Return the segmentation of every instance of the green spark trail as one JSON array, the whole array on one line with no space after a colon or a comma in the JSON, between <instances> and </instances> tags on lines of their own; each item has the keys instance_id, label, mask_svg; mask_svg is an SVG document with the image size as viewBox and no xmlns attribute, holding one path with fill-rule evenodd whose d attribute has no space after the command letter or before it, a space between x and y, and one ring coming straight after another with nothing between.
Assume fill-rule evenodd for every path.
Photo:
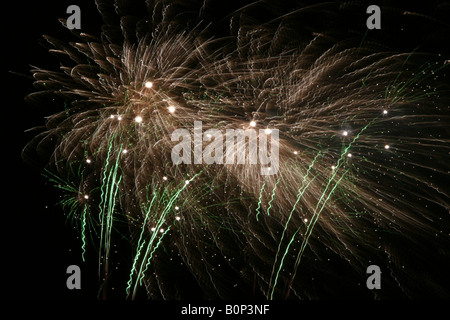
<instances>
[{"instance_id":1,"label":"green spark trail","mask_svg":"<svg viewBox=\"0 0 450 320\"><path fill-rule=\"evenodd\" d=\"M144 211L144 220L141 227L141 232L137 244L133 265L130 272L129 279L126 290L127 296L135 299L139 285L141 285L155 252L161 244L164 237L168 234L175 219L173 215L174 204L181 194L187 187L200 173L198 173L188 180L183 180L174 192L169 185L163 188L155 188L152 198L149 205ZM150 230L148 226L152 226Z\"/></svg>"},{"instance_id":2,"label":"green spark trail","mask_svg":"<svg viewBox=\"0 0 450 320\"><path fill-rule=\"evenodd\" d=\"M314 167L315 163L321 154L319 151L309 166L298 190L297 198L294 204L284 228L281 238L279 242L277 252L275 256L275 260L273 266L269 283L269 288L272 287L271 298L272 298L275 287L276 286L279 273L281 270L283 262L289 248L289 246L292 240L290 242L284 254L279 266L277 274L276 274L273 286L272 285L272 280L274 275L279 253L280 253L282 243L287 229L293 214L302 196L307 189L310 184L314 179L314 178L309 181L305 186L305 183L309 176L311 169ZM295 236L299 230L297 230L294 235Z\"/></svg>"},{"instance_id":3,"label":"green spark trail","mask_svg":"<svg viewBox=\"0 0 450 320\"><path fill-rule=\"evenodd\" d=\"M259 196L258 206L256 210L256 220L259 221L258 219L259 219L258 217L260 213L260 211L262 200L263 193L265 186L266 182L264 179L264 181L261 188Z\"/></svg>"},{"instance_id":4,"label":"green spark trail","mask_svg":"<svg viewBox=\"0 0 450 320\"><path fill-rule=\"evenodd\" d=\"M119 187L122 177L120 170L120 156L122 152L122 144L114 151L114 139L111 139L109 145L107 156L105 163L101 188L101 197L99 215L101 229L100 236L99 259L99 275L100 273L100 267L103 259L103 269L106 283L108 277L109 259L111 240L111 235L114 218L114 215ZM116 153L116 160L111 159L113 153ZM104 282L104 286L106 289L106 285Z\"/></svg>"}]
</instances>

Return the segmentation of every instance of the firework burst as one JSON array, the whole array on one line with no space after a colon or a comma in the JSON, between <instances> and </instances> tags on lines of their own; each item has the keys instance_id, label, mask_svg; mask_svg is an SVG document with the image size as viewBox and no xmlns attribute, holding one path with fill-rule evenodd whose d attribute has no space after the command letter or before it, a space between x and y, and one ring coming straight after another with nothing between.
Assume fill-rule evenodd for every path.
<instances>
[{"instance_id":1,"label":"firework burst","mask_svg":"<svg viewBox=\"0 0 450 320\"><path fill-rule=\"evenodd\" d=\"M134 3L98 0L97 6L105 24L99 37L74 31L77 40L72 42L46 37L62 64L58 72L35 67L32 71L38 91L27 97L33 103L42 103L51 98L61 104L61 112L48 116L45 126L25 150L26 157L36 151L46 159L49 178L68 194L63 203L80 227L83 253L97 246L100 278L107 281L110 271L110 249L116 224L127 224L133 259L124 297L133 298L145 287L148 297L169 299L188 297L195 291L200 297L215 298L249 297L275 299L295 298L310 299L340 295L340 291L366 295L373 294L364 286L367 265L378 264L386 271L382 284L391 291L386 295L416 296L415 287L408 278L420 270L415 267L403 268L408 254L421 254L429 239L441 245L435 250L444 256L449 234L442 224L448 217L449 199L445 183L450 169L444 159L449 153L448 83L444 58L433 54L389 49L370 40L364 30L353 36L341 35L329 26L315 26L310 19L322 14L321 20L342 23L346 13L361 8L353 4L323 4L298 8L278 8L272 16L266 13L273 7L270 2L252 3L217 21L209 17L214 2L187 5L161 1ZM261 175L261 164L174 164L170 155L174 144L170 135L178 128L194 130L194 121L201 121L204 130L254 129L278 130L279 169L274 175ZM428 281L427 293L441 294L443 289L433 279ZM237 144L237 153L244 153L249 143ZM398 252L406 245L410 253Z\"/></svg>"}]
</instances>

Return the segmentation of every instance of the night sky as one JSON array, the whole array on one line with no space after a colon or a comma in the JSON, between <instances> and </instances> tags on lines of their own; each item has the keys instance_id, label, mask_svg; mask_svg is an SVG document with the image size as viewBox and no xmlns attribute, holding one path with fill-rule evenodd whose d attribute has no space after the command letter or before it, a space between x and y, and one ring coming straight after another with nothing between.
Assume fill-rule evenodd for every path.
<instances>
[{"instance_id":1,"label":"night sky","mask_svg":"<svg viewBox=\"0 0 450 320\"><path fill-rule=\"evenodd\" d=\"M76 238L77 234L66 220L59 206L55 205L59 200L59 195L51 185L41 175L42 171L24 162L21 155L22 149L33 134L24 132L33 127L42 125L44 116L49 111L31 107L24 102L24 97L33 91L33 83L30 72L30 65L42 65L58 67L58 61L54 60L43 45L45 41L41 34L61 35L65 32L57 18L64 17L68 4L58 1L50 1L45 4L35 3L11 2L5 5L4 30L9 30L5 36L10 45L6 52L8 63L4 63L4 71L7 78L9 96L7 104L11 106L7 111L9 117L20 118L20 125L3 127L8 147L11 151L11 157L5 161L4 165L9 167L14 174L7 174L8 191L2 198L13 203L5 208L5 214L3 239L5 258L3 266L5 278L5 290L12 299L50 299L95 298L98 289L90 287L88 277L82 279L85 290L81 292L66 290L66 268L72 264L81 264L79 243ZM90 8L96 9L91 3Z\"/></svg>"},{"instance_id":2,"label":"night sky","mask_svg":"<svg viewBox=\"0 0 450 320\"><path fill-rule=\"evenodd\" d=\"M60 63L58 58L48 53L49 46L41 35L46 34L65 41L76 41L57 19L67 17L65 11L68 5L79 4L82 14L82 31L98 35L102 24L100 15L91 1L47 1L45 5L35 2L26 5L16 0L3 6L3 50L6 54L3 65L6 87L3 96L8 98L3 103L4 116L3 133L3 165L4 169L2 255L3 293L11 299L95 299L102 297L98 275L98 258L94 246L88 246L85 263L82 259L80 230L67 219L67 213L57 204L63 197L42 174L46 161L35 159L34 164L24 161L22 151L35 134L26 130L44 124L44 117L65 110L59 100L45 105L33 105L23 101L27 95L36 91L29 65L57 71ZM429 223L442 232L437 239L427 235L422 226L410 227L403 224L404 230L398 234L386 232L385 241L391 245L385 251L392 255L393 264L401 260L406 270L411 266L411 272L399 273L399 287L393 279L382 283L381 293L374 295L365 288L365 276L361 269L356 272L340 260L339 254L327 252L326 246L333 246L333 239L324 241L324 248L318 240L311 241L322 255L339 261L326 263L310 268L313 279L323 277L323 283L315 287L308 282L306 298L331 299L367 299L450 298L449 278L446 273L450 264L450 252L446 244L450 244L449 187L449 92L444 91L437 101L442 122L424 124L422 131L434 137L440 134L435 156L429 161L418 155L418 159L436 171L431 183L438 186L440 201L427 200L421 215L430 214L428 219L419 217L420 222ZM368 47L395 52L410 52L419 48L420 52L442 55L437 60L450 59L448 45L450 25L436 21L448 21L450 6L427 1L419 5L389 1L376 3L382 8L381 30L366 31L365 21L368 16L364 11L355 13L356 8L363 8L367 5L350 5L344 16L337 14L336 21L326 20L334 16L330 11L333 6L318 8L310 18L300 21L293 20L290 26L299 30L299 38L308 39L312 33L327 30L329 39L366 38ZM110 259L116 270L112 272L106 299L123 299L135 252L128 241L115 235ZM197 286L187 275L186 269L167 266L162 256L155 267L155 273L167 277L163 268L179 275L174 284L185 288L178 291L169 285L165 288L172 298L202 298L202 285ZM310 3L290 1L280 5L269 4L251 12L262 21L269 21L279 15ZM391 185L387 192L400 192L394 196L401 197L400 211L415 215L414 211L402 203L418 204L421 190L402 185ZM71 264L80 265L82 274L82 290L68 290L66 286L66 268ZM205 9L212 21L217 21L238 8L237 4L228 1ZM262 292L256 293L252 281L242 280L242 291L238 291L236 298L264 299ZM249 233L264 234L276 229L274 221L262 219L266 227L244 230ZM254 252L252 270L258 270L257 258L266 261L265 254L270 255L262 249ZM227 23L217 23L213 32L218 37L227 35ZM350 279L356 275L360 276L353 285L344 286L341 293L336 290L341 280ZM232 208L237 211L255 208L258 200L256 192L256 201ZM231 268L223 274L224 279L233 279L235 269ZM399 149L418 148L415 143L404 142ZM429 175L428 169L418 169L417 176L421 178ZM142 287L136 295L139 300L148 296ZM376 261L387 275L386 261ZM401 10L416 12L418 15L400 15ZM424 108L424 113L434 120L434 112ZM230 298L234 295L223 288L223 297ZM368 265L366 254L357 264ZM119 232L127 233L127 227L120 225ZM221 258L210 258L213 263L221 263ZM218 286L228 281L219 277ZM163 298L152 291L151 298ZM127 210L134 211L133 206L127 202ZM250 276L241 271L241 276L248 280ZM390 143L379 140L380 147ZM353 153L362 153L363 145ZM154 176L163 176L156 168ZM206 298L219 299L210 293ZM416 121L426 123L425 116ZM225 249L239 251L238 246ZM176 239L177 231L168 236ZM188 248L195 260L194 249ZM165 254L170 251L171 245L167 245ZM421 14L432 18L422 20ZM325 227L316 231L327 233ZM390 167L386 163L380 170ZM205 285L207 293L212 288ZM192 268L199 268L193 261ZM293 126L283 122L279 125ZM325 93L332 98L334 93ZM239 191L227 189L231 193Z\"/></svg>"}]
</instances>

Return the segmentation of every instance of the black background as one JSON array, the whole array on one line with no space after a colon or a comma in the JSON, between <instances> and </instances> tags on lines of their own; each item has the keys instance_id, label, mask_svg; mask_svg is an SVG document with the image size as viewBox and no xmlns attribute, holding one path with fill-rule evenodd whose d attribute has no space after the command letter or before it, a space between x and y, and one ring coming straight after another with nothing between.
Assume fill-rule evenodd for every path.
<instances>
[{"instance_id":1,"label":"black background","mask_svg":"<svg viewBox=\"0 0 450 320\"><path fill-rule=\"evenodd\" d=\"M25 103L23 98L34 90L30 71L30 65L53 69L57 69L59 65L58 60L50 55L45 47L42 35L47 34L58 38L65 37L68 33L57 19L67 17L66 11L67 5L78 4L82 9L82 25L92 29L96 33L101 23L100 17L92 1L35 1L27 3L15 1L2 5L3 26L2 35L3 67L4 71L2 111L0 115L2 123L2 166L3 170L2 207L2 291L7 298L20 299L96 299L98 290L97 261L94 253L93 258L85 263L81 261L80 239L77 231L68 223L62 210L56 203L60 200L59 195L41 174L41 170L23 162L21 150L34 134L24 130L44 124L43 117L55 110L55 106L49 106L47 110L38 109ZM385 36L385 41L390 45L395 42L397 46L413 50L416 42L410 41L417 36L426 38L424 49L449 55L448 38L444 41L439 31L416 25L401 39L395 38L397 34L384 27L382 17L383 33L379 33L378 38ZM80 265L82 272L82 290L68 290L66 286L66 268L72 264ZM407 4L422 12L429 14L427 2L420 5ZM361 12L361 19L363 23L359 28L365 29L366 12ZM120 283L126 275L120 274L116 278ZM435 13L444 17L446 12Z\"/></svg>"},{"instance_id":2,"label":"black background","mask_svg":"<svg viewBox=\"0 0 450 320\"><path fill-rule=\"evenodd\" d=\"M3 51L4 84L3 93L5 99L2 106L4 122L2 126L3 146L4 189L2 196L3 207L2 212L2 257L3 281L2 290L7 298L20 299L53 299L96 298L97 290L96 267L82 262L78 234L67 221L60 206L55 204L60 200L59 195L41 174L43 170L24 162L21 156L22 150L26 144L33 137L33 133L25 130L44 124L44 116L50 114L54 107L50 105L48 110L38 109L24 102L24 97L34 91L30 69L31 65L47 68L58 69L59 61L49 54L42 35L46 34L58 37L67 36L67 32L57 19L67 17L66 9L69 4L77 4L82 6L82 18L90 20L89 25L95 25L100 18L93 3L87 1L83 4L71 1L35 1L29 2L11 1L3 6ZM66 269L71 264L80 265L82 276L82 290L68 290L66 286Z\"/></svg>"}]
</instances>

